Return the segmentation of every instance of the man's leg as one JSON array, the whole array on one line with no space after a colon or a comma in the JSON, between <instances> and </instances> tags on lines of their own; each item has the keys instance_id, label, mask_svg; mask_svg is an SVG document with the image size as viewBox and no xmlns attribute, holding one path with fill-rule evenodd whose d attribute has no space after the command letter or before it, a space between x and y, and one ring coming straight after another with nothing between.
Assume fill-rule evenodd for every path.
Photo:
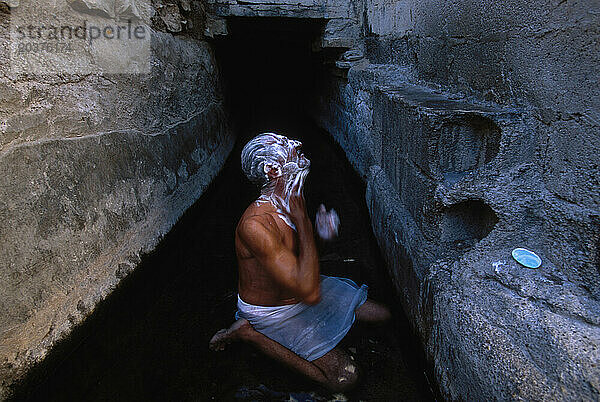
<instances>
[{"instance_id":1,"label":"man's leg","mask_svg":"<svg viewBox=\"0 0 600 402\"><path fill-rule=\"evenodd\" d=\"M347 353L337 346L320 358L316 359L312 363L321 369L328 379L328 388L335 391L344 391L353 387L357 382L359 374L357 366Z\"/></svg>"},{"instance_id":2,"label":"man's leg","mask_svg":"<svg viewBox=\"0 0 600 402\"><path fill-rule=\"evenodd\" d=\"M374 323L385 323L391 319L391 313L389 309L385 306L369 299L367 301L355 310L356 319L361 322Z\"/></svg>"},{"instance_id":3,"label":"man's leg","mask_svg":"<svg viewBox=\"0 0 600 402\"><path fill-rule=\"evenodd\" d=\"M333 391L342 391L348 389L356 382L358 375L356 366L345 352L336 347L322 357L311 362L305 360L277 342L254 330L247 320L239 319L230 328L218 331L209 342L209 347L213 350L223 350L226 344L236 340L244 341L252 344L263 353L276 360L288 366Z\"/></svg>"}]
</instances>

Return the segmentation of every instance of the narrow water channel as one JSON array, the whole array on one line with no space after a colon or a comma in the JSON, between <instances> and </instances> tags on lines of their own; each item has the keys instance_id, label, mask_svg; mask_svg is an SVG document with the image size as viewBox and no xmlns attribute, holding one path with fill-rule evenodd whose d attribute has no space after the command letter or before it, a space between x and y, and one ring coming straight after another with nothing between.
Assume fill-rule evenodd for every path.
<instances>
[{"instance_id":1,"label":"narrow water channel","mask_svg":"<svg viewBox=\"0 0 600 402\"><path fill-rule=\"evenodd\" d=\"M278 400L281 394L265 396L265 389L283 393L287 398L290 392L314 393L323 397L328 395L286 368L256 353L249 345L233 344L223 352L208 351L208 341L215 331L230 324L235 310L237 274L233 240L234 229L240 215L257 194L257 190L243 177L239 163L239 143L221 172L203 196L184 215L154 252L144 257L141 266L121 283L119 288L66 340L58 346L44 364L36 369L17 392L17 399L53 401L148 400ZM412 335L397 302L371 230L364 198L364 186L346 161L343 153L326 133L309 123L292 125L284 134L303 140L305 152L314 162L304 191L312 218L320 201L338 210L342 224L339 239L321 249L321 269L324 274L344 276L369 285L371 297L389 304L395 313L393 326L385 330L354 328L342 343L354 356L362 372L362 380L354 391L345 395L351 400L427 400L432 398L425 375L418 344Z\"/></svg>"}]
</instances>

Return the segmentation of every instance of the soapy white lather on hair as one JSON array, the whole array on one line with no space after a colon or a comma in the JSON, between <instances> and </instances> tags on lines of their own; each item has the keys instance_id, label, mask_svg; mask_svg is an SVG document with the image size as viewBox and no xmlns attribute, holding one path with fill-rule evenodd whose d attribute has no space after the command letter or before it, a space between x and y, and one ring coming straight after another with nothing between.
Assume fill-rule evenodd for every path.
<instances>
[{"instance_id":1,"label":"soapy white lather on hair","mask_svg":"<svg viewBox=\"0 0 600 402\"><path fill-rule=\"evenodd\" d=\"M295 231L295 226L289 217L290 213L289 201L296 187L296 195L302 194L305 179L309 172L310 162L299 150L302 144L298 141L292 140L284 136L273 133L264 133L257 136L245 145L241 154L242 169L246 175L252 182L261 186L261 195L256 201L257 206L265 202L269 202L276 208L278 216ZM328 213L322 203L316 216L316 226L317 232L322 239L330 240L338 236L339 218L334 209ZM286 179L283 198L274 194L275 180L269 178L267 172L273 168L278 175L274 178L282 177ZM297 152L292 152L295 148Z\"/></svg>"},{"instance_id":2,"label":"soapy white lather on hair","mask_svg":"<svg viewBox=\"0 0 600 402\"><path fill-rule=\"evenodd\" d=\"M291 227L296 229L289 217L290 212L289 201L293 193L293 189L296 188L296 195L301 194L306 176L309 172L310 162L300 152L291 152L302 145L299 141L291 140L284 136L273 133L264 133L255 137L244 146L241 155L242 169L250 181L261 186L261 195L257 201L257 206L264 202L271 202L275 207L279 216ZM275 180L269 178L267 174L268 170L273 168L278 175L274 178L283 177L286 179L283 198L274 194Z\"/></svg>"}]
</instances>

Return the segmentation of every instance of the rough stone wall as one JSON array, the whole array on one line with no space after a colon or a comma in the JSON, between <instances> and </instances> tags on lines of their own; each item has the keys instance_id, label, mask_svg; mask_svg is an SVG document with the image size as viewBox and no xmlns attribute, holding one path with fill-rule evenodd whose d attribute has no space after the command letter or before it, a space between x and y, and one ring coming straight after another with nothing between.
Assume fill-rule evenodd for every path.
<instances>
[{"instance_id":1,"label":"rough stone wall","mask_svg":"<svg viewBox=\"0 0 600 402\"><path fill-rule=\"evenodd\" d=\"M600 167L598 156L600 149L600 86L596 77L600 76L600 3L580 1L465 1L367 0L365 6L365 30L370 34L367 38L367 55L372 63L391 63L407 66L412 79L443 86L453 91L502 104L520 105L532 116L531 127L539 137L531 149L530 159L540 170L544 187L553 197L548 198L544 207L548 254L571 279L585 285L598 297L600 293L599 213L600 209Z\"/></svg>"},{"instance_id":2,"label":"rough stone wall","mask_svg":"<svg viewBox=\"0 0 600 402\"><path fill-rule=\"evenodd\" d=\"M150 251L183 213L202 193L221 167L234 142L225 119L215 62L210 46L190 35L176 36L153 29L151 39L150 74L11 75L8 57L0 59L0 291L0 400L8 394L10 385L88 314L140 261L140 254ZM9 50L8 25L11 11L0 3L0 47L5 55ZM175 25L179 15L172 18L163 12L162 18Z\"/></svg>"},{"instance_id":3,"label":"rough stone wall","mask_svg":"<svg viewBox=\"0 0 600 402\"><path fill-rule=\"evenodd\" d=\"M323 76L317 118L339 143L368 184L367 197L373 228L407 311L422 338L443 395L450 399L594 400L600 398L600 259L599 116L599 22L598 3L569 2L369 1L364 2L364 59L352 62L346 76L335 70ZM527 247L539 253L544 264L537 271L521 267L510 256L514 247Z\"/></svg>"}]
</instances>

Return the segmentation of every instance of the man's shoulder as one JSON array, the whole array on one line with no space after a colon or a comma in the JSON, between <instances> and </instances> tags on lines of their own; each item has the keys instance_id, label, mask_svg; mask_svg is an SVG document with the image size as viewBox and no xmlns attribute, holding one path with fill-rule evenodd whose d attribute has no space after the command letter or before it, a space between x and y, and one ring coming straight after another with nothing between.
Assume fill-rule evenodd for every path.
<instances>
[{"instance_id":1,"label":"man's shoulder","mask_svg":"<svg viewBox=\"0 0 600 402\"><path fill-rule=\"evenodd\" d=\"M282 245L281 235L278 230L275 223L269 224L272 219L267 213L243 217L237 227L237 235L243 245L255 256L261 256L271 255L281 249Z\"/></svg>"},{"instance_id":2,"label":"man's shoulder","mask_svg":"<svg viewBox=\"0 0 600 402\"><path fill-rule=\"evenodd\" d=\"M262 211L247 211L240 220L237 227L237 233L243 237L247 237L249 235L260 235L265 236L278 234L277 226L274 217L269 213Z\"/></svg>"}]
</instances>

